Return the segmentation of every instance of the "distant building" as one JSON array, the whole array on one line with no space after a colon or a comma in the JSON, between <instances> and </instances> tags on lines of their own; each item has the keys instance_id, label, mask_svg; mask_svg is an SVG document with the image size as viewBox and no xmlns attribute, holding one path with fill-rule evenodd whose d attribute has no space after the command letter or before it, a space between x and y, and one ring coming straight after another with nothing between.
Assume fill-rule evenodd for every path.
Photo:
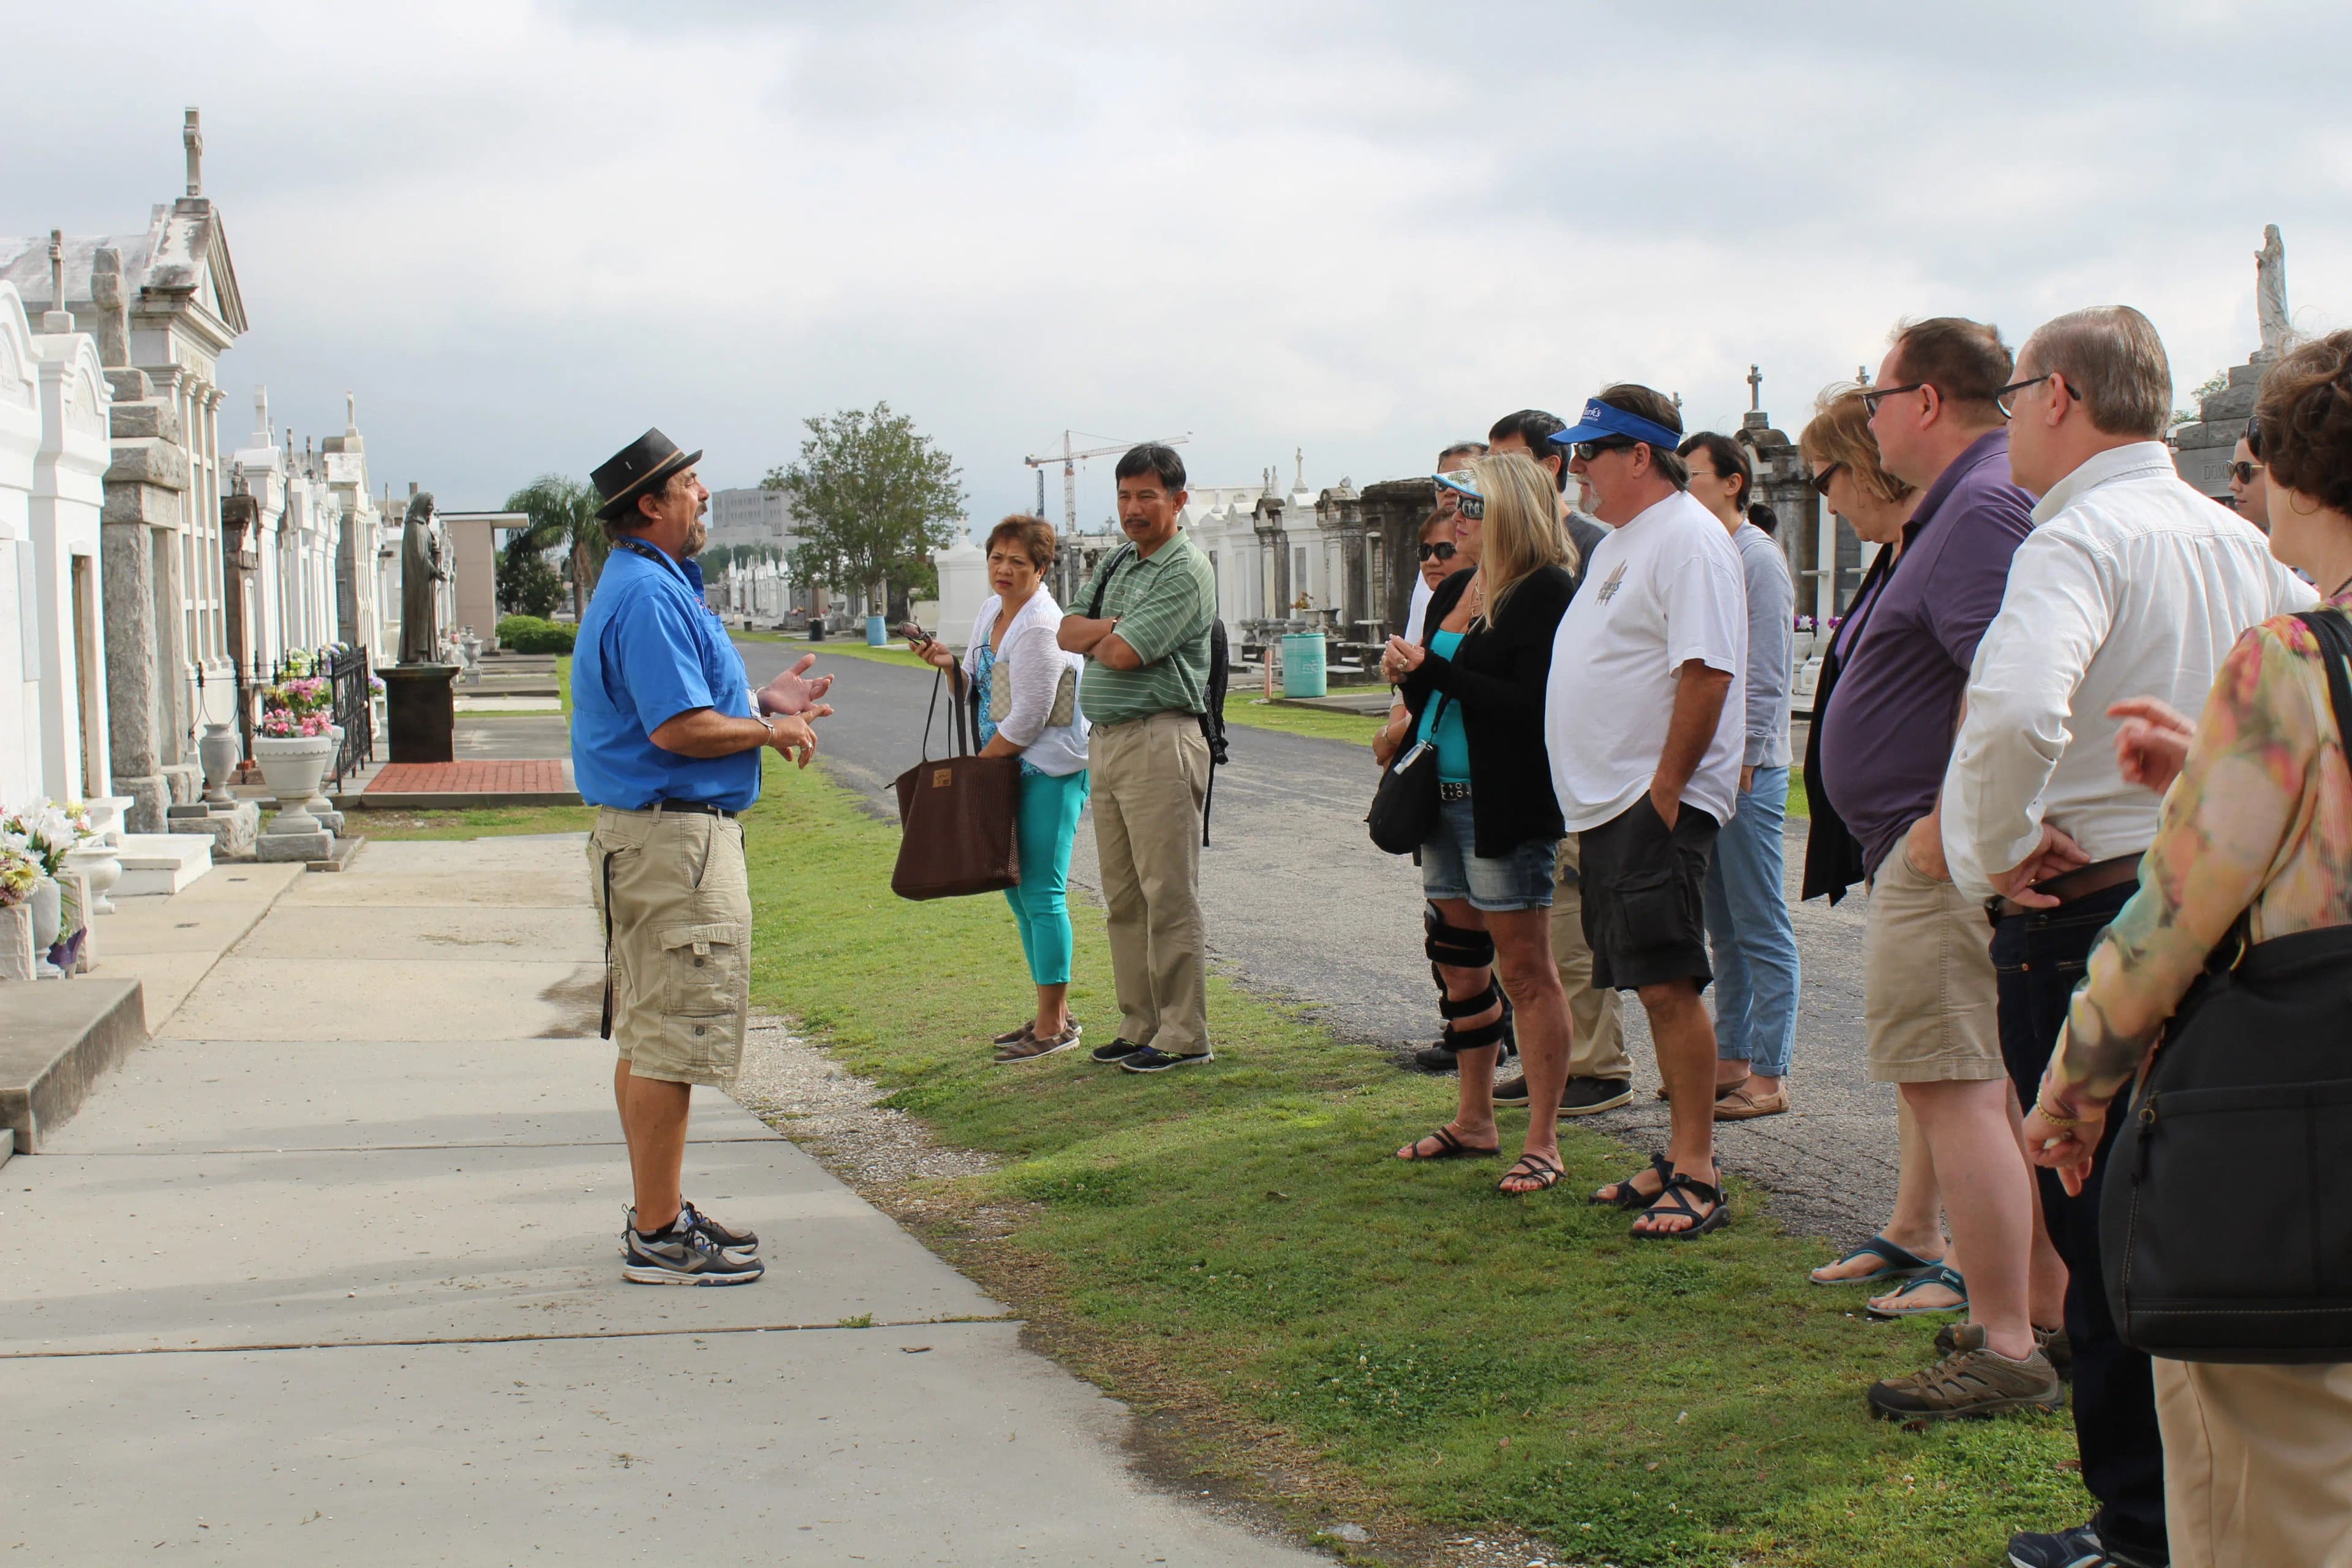
<instances>
[{"instance_id":1,"label":"distant building","mask_svg":"<svg viewBox=\"0 0 2352 1568\"><path fill-rule=\"evenodd\" d=\"M717 489L711 493L709 512L709 542L711 546L760 544L788 552L798 542L793 526L795 520L787 498L782 491L757 488Z\"/></svg>"}]
</instances>

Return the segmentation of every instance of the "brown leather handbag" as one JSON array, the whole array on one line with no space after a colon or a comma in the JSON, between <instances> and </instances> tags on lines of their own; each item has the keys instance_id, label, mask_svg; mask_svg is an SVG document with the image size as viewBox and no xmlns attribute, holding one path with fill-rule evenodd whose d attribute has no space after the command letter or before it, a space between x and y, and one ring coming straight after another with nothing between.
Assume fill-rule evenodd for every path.
<instances>
[{"instance_id":1,"label":"brown leather handbag","mask_svg":"<svg viewBox=\"0 0 2352 1568\"><path fill-rule=\"evenodd\" d=\"M1021 779L1018 757L981 757L973 742L978 720L962 700L951 700L956 753L936 761L928 756L929 739L945 672L940 672L927 713L921 761L894 781L902 821L902 842L890 885L904 899L920 900L1003 890L1019 883L1020 870L1016 823Z\"/></svg>"}]
</instances>

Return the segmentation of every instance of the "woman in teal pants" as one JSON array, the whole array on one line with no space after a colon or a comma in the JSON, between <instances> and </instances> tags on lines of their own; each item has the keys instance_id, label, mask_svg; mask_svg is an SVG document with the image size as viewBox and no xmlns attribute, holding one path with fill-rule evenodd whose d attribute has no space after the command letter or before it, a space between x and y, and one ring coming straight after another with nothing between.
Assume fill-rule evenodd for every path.
<instances>
[{"instance_id":1,"label":"woman in teal pants","mask_svg":"<svg viewBox=\"0 0 2352 1568\"><path fill-rule=\"evenodd\" d=\"M1022 875L1018 886L1007 890L1037 996L1036 1016L994 1041L999 1065L1036 1060L1077 1045L1082 1031L1066 1008L1074 941L1065 897L1073 839L1088 795L1087 723L1076 696L1084 658L1060 650L1055 637L1063 611L1042 584L1057 549L1055 530L1040 518L1016 515L1003 520L988 537L987 562L993 595L981 606L963 660L936 639L917 645L920 656L951 675L960 701L968 688L978 691L983 756L1020 756L1022 765L1017 831Z\"/></svg>"}]
</instances>

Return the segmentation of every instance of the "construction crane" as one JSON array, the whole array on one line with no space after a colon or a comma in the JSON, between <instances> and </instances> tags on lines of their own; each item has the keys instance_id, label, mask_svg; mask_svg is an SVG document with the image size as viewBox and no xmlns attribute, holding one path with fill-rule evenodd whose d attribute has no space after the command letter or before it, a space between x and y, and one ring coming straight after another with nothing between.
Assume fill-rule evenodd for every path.
<instances>
[{"instance_id":1,"label":"construction crane","mask_svg":"<svg viewBox=\"0 0 2352 1568\"><path fill-rule=\"evenodd\" d=\"M1076 465L1079 461L1099 457L1124 453L1139 443L1123 442L1079 450L1073 447L1074 431L1065 430L1064 450L1058 455L1050 453L1024 458L1024 462L1038 471L1040 514L1044 506L1044 467L1057 462L1063 466L1066 521L1066 534L1074 536L1077 531L1076 510ZM1156 444L1172 447L1188 443L1189 434L1161 440Z\"/></svg>"}]
</instances>

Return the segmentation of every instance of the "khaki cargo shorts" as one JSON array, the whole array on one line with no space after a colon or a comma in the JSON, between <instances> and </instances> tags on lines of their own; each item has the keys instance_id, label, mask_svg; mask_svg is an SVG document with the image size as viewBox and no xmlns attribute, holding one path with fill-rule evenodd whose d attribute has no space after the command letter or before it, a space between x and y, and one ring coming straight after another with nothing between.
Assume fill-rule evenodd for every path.
<instances>
[{"instance_id":1,"label":"khaki cargo shorts","mask_svg":"<svg viewBox=\"0 0 2352 1568\"><path fill-rule=\"evenodd\" d=\"M601 808L587 846L591 887L612 931L607 973L614 991L613 1040L635 1078L722 1086L738 1073L746 1030L751 915L741 822L701 814Z\"/></svg>"},{"instance_id":2,"label":"khaki cargo shorts","mask_svg":"<svg viewBox=\"0 0 2352 1568\"><path fill-rule=\"evenodd\" d=\"M1991 931L1981 906L1949 882L1934 882L1912 867L1900 840L1877 869L1869 890L1864 948L1868 1078L1876 1082L1984 1081L2007 1077L1999 1032L1997 983L1990 952Z\"/></svg>"}]
</instances>

